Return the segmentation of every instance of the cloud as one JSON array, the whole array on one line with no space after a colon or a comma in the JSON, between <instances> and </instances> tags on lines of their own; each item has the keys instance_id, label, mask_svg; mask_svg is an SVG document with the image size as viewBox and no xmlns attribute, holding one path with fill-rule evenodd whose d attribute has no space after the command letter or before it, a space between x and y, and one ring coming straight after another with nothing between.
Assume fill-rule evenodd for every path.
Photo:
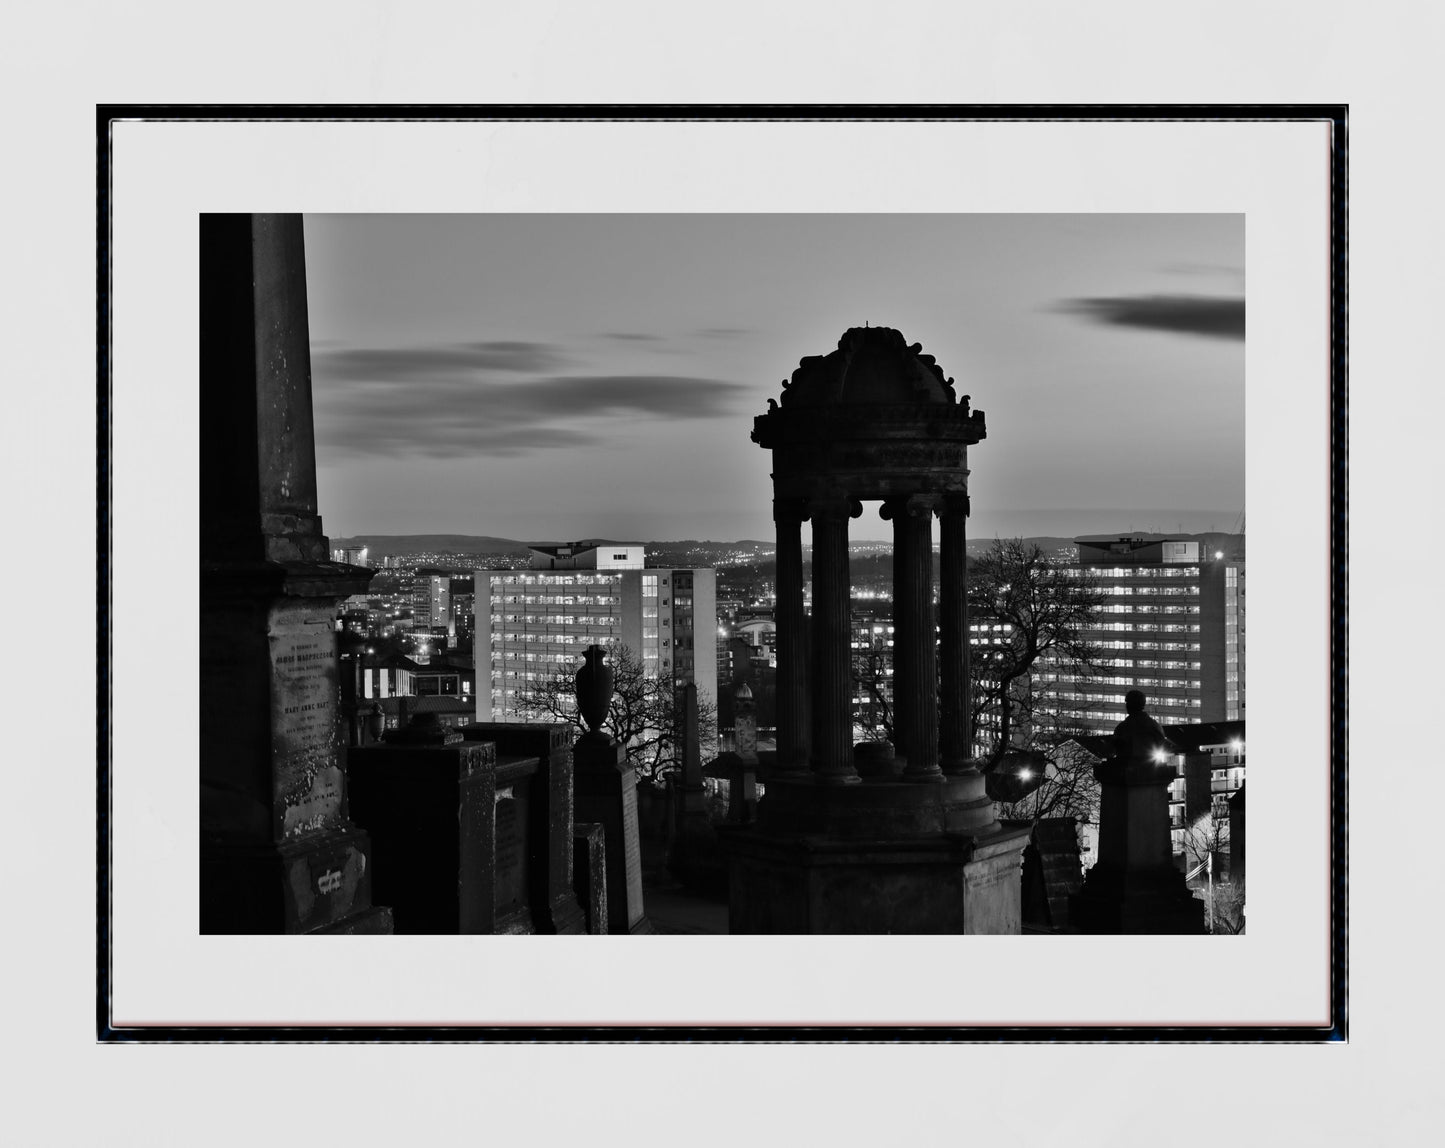
<instances>
[{"instance_id":1,"label":"cloud","mask_svg":"<svg viewBox=\"0 0 1445 1148\"><path fill-rule=\"evenodd\" d=\"M662 342L661 337L649 334L626 332L606 332L602 334L603 338L621 341L644 342Z\"/></svg>"},{"instance_id":2,"label":"cloud","mask_svg":"<svg viewBox=\"0 0 1445 1148\"><path fill-rule=\"evenodd\" d=\"M1185 295L1153 295L1128 297L1064 300L1057 308L1101 324L1239 340L1245 338L1245 300L1241 297L1232 298Z\"/></svg>"},{"instance_id":3,"label":"cloud","mask_svg":"<svg viewBox=\"0 0 1445 1148\"><path fill-rule=\"evenodd\" d=\"M495 371L521 373L556 370L569 364L568 358L555 347L543 343L499 340L431 347L381 348L351 348L339 349L323 346L313 348L312 363L314 373L329 378L384 382L403 379L451 377L463 372Z\"/></svg>"},{"instance_id":4,"label":"cloud","mask_svg":"<svg viewBox=\"0 0 1445 1148\"><path fill-rule=\"evenodd\" d=\"M710 338L733 338L748 334L750 330L746 328L724 327L710 327L697 330L696 334Z\"/></svg>"},{"instance_id":5,"label":"cloud","mask_svg":"<svg viewBox=\"0 0 1445 1148\"><path fill-rule=\"evenodd\" d=\"M313 395L317 444L337 455L446 458L477 454L512 455L562 447L584 447L603 439L598 420L616 418L677 420L706 418L725 413L735 398L750 393L743 385L716 379L673 375L546 375L518 378L519 362L549 361L554 352L538 350L536 344L475 344L486 352L470 353L451 346L434 352L376 351L329 354L313 365L316 379ZM501 347L520 348L515 353L497 350Z\"/></svg>"}]
</instances>

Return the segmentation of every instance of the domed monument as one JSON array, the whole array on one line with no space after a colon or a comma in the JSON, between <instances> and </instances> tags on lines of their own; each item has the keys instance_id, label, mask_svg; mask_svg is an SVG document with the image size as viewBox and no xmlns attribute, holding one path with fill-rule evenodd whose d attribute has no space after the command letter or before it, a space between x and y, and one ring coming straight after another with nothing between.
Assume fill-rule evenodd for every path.
<instances>
[{"instance_id":1,"label":"domed monument","mask_svg":"<svg viewBox=\"0 0 1445 1148\"><path fill-rule=\"evenodd\" d=\"M752 440L772 452L777 553L778 756L753 827L729 832L731 933L1018 933L1020 864L1028 831L1001 828L979 772L969 761L965 524L969 510L967 449L986 438L984 413L972 409L932 358L894 329L866 327L847 330L832 353L804 358L766 414L756 417ZM854 766L848 527L867 501L881 502L880 514L893 525L895 760L902 766L863 778ZM805 615L801 531L804 520L812 529L812 619ZM940 609L935 630L932 585L932 520L940 518Z\"/></svg>"}]
</instances>

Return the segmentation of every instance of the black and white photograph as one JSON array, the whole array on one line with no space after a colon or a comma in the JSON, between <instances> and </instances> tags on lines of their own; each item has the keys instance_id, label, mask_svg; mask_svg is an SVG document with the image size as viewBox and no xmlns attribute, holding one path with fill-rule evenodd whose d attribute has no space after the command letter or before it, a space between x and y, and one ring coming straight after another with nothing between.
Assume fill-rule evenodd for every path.
<instances>
[{"instance_id":1,"label":"black and white photograph","mask_svg":"<svg viewBox=\"0 0 1445 1148\"><path fill-rule=\"evenodd\" d=\"M201 216L201 564L200 926L204 933L593 934L1233 934L1245 932L1246 685L1245 222L1242 214L500 214Z\"/></svg>"}]
</instances>

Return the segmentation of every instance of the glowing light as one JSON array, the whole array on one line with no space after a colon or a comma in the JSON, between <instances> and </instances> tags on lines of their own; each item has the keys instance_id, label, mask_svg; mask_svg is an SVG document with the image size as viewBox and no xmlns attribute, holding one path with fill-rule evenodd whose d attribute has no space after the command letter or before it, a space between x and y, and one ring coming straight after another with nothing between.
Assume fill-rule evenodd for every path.
<instances>
[{"instance_id":1,"label":"glowing light","mask_svg":"<svg viewBox=\"0 0 1445 1148\"><path fill-rule=\"evenodd\" d=\"M1025 767L1019 771L1018 776L1021 780L1026 782L1032 779L1034 775L1034 771Z\"/></svg>"},{"instance_id":2,"label":"glowing light","mask_svg":"<svg viewBox=\"0 0 1445 1148\"><path fill-rule=\"evenodd\" d=\"M1218 560L1223 559L1224 555L1222 551L1216 551L1214 555L1215 559Z\"/></svg>"},{"instance_id":3,"label":"glowing light","mask_svg":"<svg viewBox=\"0 0 1445 1148\"><path fill-rule=\"evenodd\" d=\"M1242 752L1244 743L1239 739L1233 739L1229 744L1231 752L1238 754L1238 753Z\"/></svg>"},{"instance_id":4,"label":"glowing light","mask_svg":"<svg viewBox=\"0 0 1445 1148\"><path fill-rule=\"evenodd\" d=\"M1168 759L1168 753L1162 748L1158 748L1153 751L1153 761L1160 763L1165 763Z\"/></svg>"}]
</instances>

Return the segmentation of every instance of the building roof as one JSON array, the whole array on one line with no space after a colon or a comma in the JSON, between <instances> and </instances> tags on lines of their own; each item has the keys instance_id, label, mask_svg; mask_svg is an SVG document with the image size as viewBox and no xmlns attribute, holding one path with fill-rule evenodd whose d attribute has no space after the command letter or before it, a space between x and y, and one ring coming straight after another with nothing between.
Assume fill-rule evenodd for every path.
<instances>
[{"instance_id":1,"label":"building roof","mask_svg":"<svg viewBox=\"0 0 1445 1148\"><path fill-rule=\"evenodd\" d=\"M790 383L785 382L782 406L822 406L842 404L950 404L955 402L951 379L946 379L933 357L922 353L921 344L908 345L902 333L890 327L868 327L847 329L835 350L826 355L805 357L794 372Z\"/></svg>"},{"instance_id":2,"label":"building roof","mask_svg":"<svg viewBox=\"0 0 1445 1148\"><path fill-rule=\"evenodd\" d=\"M1233 740L1245 741L1245 719L1230 721L1162 726L1165 732L1181 752L1195 753L1205 746L1227 744Z\"/></svg>"}]
</instances>

